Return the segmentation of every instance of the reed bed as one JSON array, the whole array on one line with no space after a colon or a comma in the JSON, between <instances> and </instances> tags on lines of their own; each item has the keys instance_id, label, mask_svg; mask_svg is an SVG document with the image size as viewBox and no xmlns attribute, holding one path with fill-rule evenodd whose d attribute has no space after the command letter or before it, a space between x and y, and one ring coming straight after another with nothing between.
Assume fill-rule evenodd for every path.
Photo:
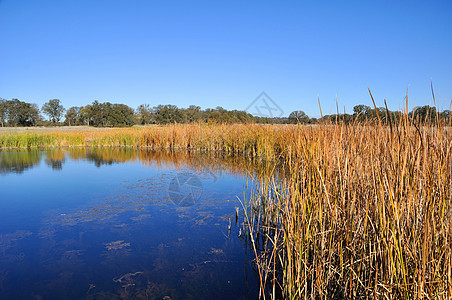
<instances>
[{"instance_id":1,"label":"reed bed","mask_svg":"<svg viewBox=\"0 0 452 300\"><path fill-rule=\"evenodd\" d=\"M410 125L411 120L406 119L387 127L379 125L335 125L312 128L301 128L295 131L283 151L285 164L291 177L278 180L271 178L263 180L248 203L246 219L249 230L249 239L255 252L261 283L261 297L273 299L283 297L289 299L354 299L359 298L390 299L452 299L452 136L449 128L426 124L422 127Z\"/></svg>"},{"instance_id":2,"label":"reed bed","mask_svg":"<svg viewBox=\"0 0 452 300\"><path fill-rule=\"evenodd\" d=\"M142 129L121 129L61 132L6 133L0 134L0 149L44 147L97 147L122 146L155 149L180 149L237 154L244 154L255 159L278 162L283 165L285 176L260 176L258 187L250 198L244 201L248 240L255 253L257 270L261 284L261 298L314 299L370 298L381 299L452 299L452 130L445 125L417 124L407 116L389 125L357 123L351 125L323 124L316 126L209 125L205 124L158 126Z\"/></svg>"},{"instance_id":3,"label":"reed bed","mask_svg":"<svg viewBox=\"0 0 452 300\"><path fill-rule=\"evenodd\" d=\"M245 125L210 125L206 124L188 125L176 125L158 126L141 129L133 128L125 129L92 130L72 131L36 132L0 133L0 149L44 148L55 147L108 147L121 146L157 149L184 149L210 151L223 151L229 153L244 153L256 157L272 160L280 150L285 141L283 135L276 133L281 132L281 127L275 126ZM287 130L296 130L294 126L287 126Z\"/></svg>"}]
</instances>

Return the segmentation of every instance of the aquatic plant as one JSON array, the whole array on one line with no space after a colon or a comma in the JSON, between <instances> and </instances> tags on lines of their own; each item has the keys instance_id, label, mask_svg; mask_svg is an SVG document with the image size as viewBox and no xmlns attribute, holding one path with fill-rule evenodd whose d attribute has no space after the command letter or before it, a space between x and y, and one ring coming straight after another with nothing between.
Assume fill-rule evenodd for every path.
<instances>
[{"instance_id":1,"label":"aquatic plant","mask_svg":"<svg viewBox=\"0 0 452 300\"><path fill-rule=\"evenodd\" d=\"M289 299L346 298L392 298L415 299L424 298L450 299L452 294L452 131L446 125L420 124L406 115L400 121L386 126L361 123L352 125L332 124L290 130L292 135L281 152L290 175L276 180L272 177L260 179L258 187L248 201L246 221L250 243L256 254L256 262L262 286L261 297L274 299L282 296Z\"/></svg>"}]
</instances>

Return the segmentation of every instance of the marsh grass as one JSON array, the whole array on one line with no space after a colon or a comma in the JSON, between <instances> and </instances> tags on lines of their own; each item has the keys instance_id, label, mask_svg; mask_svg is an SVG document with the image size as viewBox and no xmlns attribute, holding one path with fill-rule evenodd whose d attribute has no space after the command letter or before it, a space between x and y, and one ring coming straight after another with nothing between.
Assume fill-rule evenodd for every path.
<instances>
[{"instance_id":1,"label":"marsh grass","mask_svg":"<svg viewBox=\"0 0 452 300\"><path fill-rule=\"evenodd\" d=\"M253 159L278 162L283 165L285 176L260 176L257 190L244 203L248 229L246 237L255 253L257 270L261 284L261 297L297 299L356 298L450 299L452 295L452 130L444 124L420 124L406 115L397 122L391 122L387 125L356 122L350 125L336 123L311 126L209 125L205 124L158 126L141 129L120 129L61 132L0 133L0 148L69 147L110 147L121 146L154 149L183 149L234 154L244 154Z\"/></svg>"},{"instance_id":2,"label":"marsh grass","mask_svg":"<svg viewBox=\"0 0 452 300\"><path fill-rule=\"evenodd\" d=\"M158 126L147 128L110 129L106 130L60 131L51 132L47 131L23 132L0 132L0 149L44 148L55 147L113 147L118 146L137 147L155 149L188 149L192 150L221 151L228 153L242 153L271 160L279 153L285 142L283 133L296 130L294 126L287 126L283 127L273 126L245 125L211 125L207 124L185 125L176 124L167 126Z\"/></svg>"},{"instance_id":3,"label":"marsh grass","mask_svg":"<svg viewBox=\"0 0 452 300\"><path fill-rule=\"evenodd\" d=\"M350 126L335 124L312 128L301 128L295 131L282 153L290 176L279 181L269 178L262 180L248 204L247 222L262 285L262 298L277 298L281 296L290 299L353 299L357 298L418 299L452 299L452 138L450 129L442 125L417 124L406 116L404 120L390 126L359 124Z\"/></svg>"}]
</instances>

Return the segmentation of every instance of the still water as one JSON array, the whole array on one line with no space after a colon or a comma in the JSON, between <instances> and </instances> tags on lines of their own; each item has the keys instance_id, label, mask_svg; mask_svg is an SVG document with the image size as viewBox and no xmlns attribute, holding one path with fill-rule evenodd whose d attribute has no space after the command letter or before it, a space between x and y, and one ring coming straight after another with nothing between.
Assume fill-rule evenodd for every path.
<instances>
[{"instance_id":1,"label":"still water","mask_svg":"<svg viewBox=\"0 0 452 300\"><path fill-rule=\"evenodd\" d=\"M240 201L250 190L247 178L252 162L243 158L224 157L220 155L108 148L36 151L18 151L0 152L0 299L256 299L258 295L258 280L252 261L254 257L244 237L238 234L243 230L243 210ZM236 222L236 207L239 207L239 216Z\"/></svg>"}]
</instances>

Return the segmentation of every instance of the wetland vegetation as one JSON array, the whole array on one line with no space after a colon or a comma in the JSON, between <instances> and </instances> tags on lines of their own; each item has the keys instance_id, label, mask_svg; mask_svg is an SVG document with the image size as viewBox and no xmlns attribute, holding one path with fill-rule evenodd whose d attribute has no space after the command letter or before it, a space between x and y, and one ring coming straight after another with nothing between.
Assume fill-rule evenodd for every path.
<instances>
[{"instance_id":1,"label":"wetland vegetation","mask_svg":"<svg viewBox=\"0 0 452 300\"><path fill-rule=\"evenodd\" d=\"M139 157L156 155L165 158L167 154L185 150L184 163L202 166L215 166L215 173L222 169L235 170L238 165L242 174L249 174L256 184L249 193L239 194L240 202L244 209L240 216L240 233L252 253L259 286L259 297L272 299L284 297L289 299L310 298L426 298L448 299L452 294L452 134L449 123L422 121L407 112L396 118L388 117L384 123L378 116L378 122L331 122L310 126L288 125L266 125L178 124L140 128L56 132L0 133L0 147L4 149L51 147L55 157L61 147L70 149L69 155L73 157L84 147L92 148L92 158L101 153L103 162L113 161L107 158L115 152L115 160L132 160ZM29 168L37 158L31 153L17 171ZM104 247L114 248L125 243L119 239ZM194 153L207 153L203 160L195 159ZM147 150L135 152L125 151L130 148ZM16 155L6 151L3 155Z\"/></svg>"}]
</instances>

